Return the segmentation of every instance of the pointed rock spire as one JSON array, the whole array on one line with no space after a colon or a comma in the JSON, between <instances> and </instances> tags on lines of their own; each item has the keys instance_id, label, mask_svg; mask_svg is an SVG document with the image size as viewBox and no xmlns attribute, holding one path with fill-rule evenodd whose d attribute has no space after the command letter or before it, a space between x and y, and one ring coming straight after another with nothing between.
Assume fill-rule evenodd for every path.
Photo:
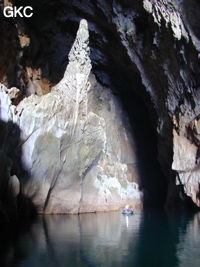
<instances>
[{"instance_id":1,"label":"pointed rock spire","mask_svg":"<svg viewBox=\"0 0 200 267\"><path fill-rule=\"evenodd\" d=\"M84 19L83 18L80 22L79 28L77 32L76 38L69 54L69 62L73 62L75 61L81 65L82 65L88 62L89 63L90 63L90 59L89 56L90 52L89 45L89 35L88 24L86 20Z\"/></svg>"},{"instance_id":2,"label":"pointed rock spire","mask_svg":"<svg viewBox=\"0 0 200 267\"><path fill-rule=\"evenodd\" d=\"M92 68L91 63L90 57L89 38L88 22L83 18L80 22L79 28L77 32L76 38L69 54L69 63L67 67L63 78L59 84L53 89L58 91L65 95L66 101L70 101L81 102L84 97L89 85L88 82L88 78Z\"/></svg>"}]
</instances>

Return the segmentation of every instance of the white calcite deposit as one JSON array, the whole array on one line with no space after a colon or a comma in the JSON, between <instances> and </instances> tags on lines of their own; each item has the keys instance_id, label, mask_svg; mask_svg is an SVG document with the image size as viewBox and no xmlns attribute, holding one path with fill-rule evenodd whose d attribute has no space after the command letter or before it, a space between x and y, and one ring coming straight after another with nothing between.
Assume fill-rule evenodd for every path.
<instances>
[{"instance_id":1,"label":"white calcite deposit","mask_svg":"<svg viewBox=\"0 0 200 267\"><path fill-rule=\"evenodd\" d=\"M23 188L23 193L32 198L41 213L68 213L91 212L117 209L127 204L131 204L134 208L141 207L141 201L142 195L138 188L136 157L134 150L134 143L131 136L129 123L123 113L120 103L110 90L101 86L91 72L88 25L86 21L82 19L75 41L69 54L69 63L63 78L48 94L42 96L32 95L22 100L17 106L13 106L4 86L1 86L0 98L1 104L1 119L5 121L11 120L18 125L21 131L22 147L22 161L30 176Z\"/></svg>"}]
</instances>

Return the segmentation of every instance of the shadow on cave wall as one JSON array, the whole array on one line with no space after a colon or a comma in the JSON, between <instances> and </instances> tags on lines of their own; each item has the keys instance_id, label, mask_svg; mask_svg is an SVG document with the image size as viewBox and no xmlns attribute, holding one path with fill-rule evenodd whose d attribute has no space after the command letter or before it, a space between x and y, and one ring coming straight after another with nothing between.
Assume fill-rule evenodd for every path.
<instances>
[{"instance_id":1,"label":"shadow on cave wall","mask_svg":"<svg viewBox=\"0 0 200 267\"><path fill-rule=\"evenodd\" d=\"M158 158L158 132L157 134L158 117L152 101L144 86L143 86L140 74L136 66L130 59L125 48L122 44L119 35L114 27L110 25L108 26L101 22L98 29L101 34L102 31L104 38L108 41L104 44L93 30L93 25L89 24L90 34L91 58L94 72L98 81L112 89L113 93L120 98L124 110L128 117L132 128L132 134L135 141L139 173L139 185L144 194L144 207L163 207L166 199L167 194L168 180L167 173L163 173ZM143 23L138 22L141 29L145 28Z\"/></svg>"},{"instance_id":2,"label":"shadow on cave wall","mask_svg":"<svg viewBox=\"0 0 200 267\"><path fill-rule=\"evenodd\" d=\"M112 89L114 94L119 97L132 125L134 139L136 140L136 146L140 179L140 187L144 193L144 206L163 206L166 198L167 190L167 179L161 170L158 160L158 153L157 149L158 143L158 138L156 130L157 124L157 117L150 98L142 84L140 76L137 69L129 59L125 50L113 25L109 25L105 20L103 14L93 17L80 9L75 10L70 3L59 1L42 2L36 1L31 5L34 5L35 15L30 19L26 20L26 29L31 41L30 45L24 53L22 65L41 69L43 77L56 84L62 78L68 62L68 55L76 35L80 19L84 17L89 21L90 36L91 58L94 72L98 81L104 85ZM18 5L23 4L23 0L17 2ZM94 29L95 21L98 26Z\"/></svg>"},{"instance_id":3,"label":"shadow on cave wall","mask_svg":"<svg viewBox=\"0 0 200 267\"><path fill-rule=\"evenodd\" d=\"M15 86L19 88L21 87L22 77L21 78L19 59L20 48L18 34L14 21L14 20L10 19L6 19L3 15L1 2L0 4L0 34L1 38L0 45L0 82L5 84L8 88Z\"/></svg>"},{"instance_id":4,"label":"shadow on cave wall","mask_svg":"<svg viewBox=\"0 0 200 267\"><path fill-rule=\"evenodd\" d=\"M23 32L30 37L30 45L24 49L24 54L20 62L23 67L29 67L33 69L41 69L42 73L42 78L48 80L53 85L59 82L62 78L68 63L68 54L72 46L78 27L77 18L69 19L68 13L73 13L71 7L66 11L62 7L62 1L57 1L53 0L49 1L43 0L44 1L19 0L15 1L13 0L16 6L22 6L31 5L34 9L34 14L31 18L23 20L23 19L17 17L16 21ZM67 14L65 19L65 12Z\"/></svg>"},{"instance_id":5,"label":"shadow on cave wall","mask_svg":"<svg viewBox=\"0 0 200 267\"><path fill-rule=\"evenodd\" d=\"M157 119L156 113L150 100L148 93L146 93L139 76L133 72L131 76L131 73L121 72L120 68L114 70L110 77L115 77L115 86L114 92L120 99L124 109L129 119L131 125L133 138L134 138L136 147L137 163L139 174L139 184L140 188L143 192L144 196L143 203L144 201L144 207L155 207L162 208L166 200L167 192L167 178L161 169L158 159L158 135L156 131ZM142 92L142 96L136 93L137 91Z\"/></svg>"},{"instance_id":6,"label":"shadow on cave wall","mask_svg":"<svg viewBox=\"0 0 200 267\"><path fill-rule=\"evenodd\" d=\"M25 169L21 160L22 154L21 148L20 131L19 127L11 121L5 122L0 120L0 141L1 139L0 148L0 223L14 223L18 221L28 221L32 219L36 214L36 209L33 205L31 199L25 197L22 193L22 187L25 182L29 179L29 173ZM14 175L17 176L20 183L20 193L18 187L14 186L14 190L10 184Z\"/></svg>"}]
</instances>

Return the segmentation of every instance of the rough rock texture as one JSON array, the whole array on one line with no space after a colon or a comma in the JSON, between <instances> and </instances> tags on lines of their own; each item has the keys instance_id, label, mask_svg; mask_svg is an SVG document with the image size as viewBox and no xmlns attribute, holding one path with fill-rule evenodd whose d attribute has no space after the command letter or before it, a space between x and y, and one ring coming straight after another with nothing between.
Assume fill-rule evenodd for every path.
<instances>
[{"instance_id":1,"label":"rough rock texture","mask_svg":"<svg viewBox=\"0 0 200 267\"><path fill-rule=\"evenodd\" d=\"M18 73L16 80L19 84L20 90L27 95L35 93L41 95L49 92L53 84L58 83L63 76L68 60L68 55L80 20L84 18L88 20L90 35L90 56L93 75L89 73L88 81L92 84L91 88L100 88L100 94L92 93L92 89L88 90L86 100L82 93L82 101L79 106L82 115L77 117L77 106L74 104L74 112L70 113L74 121L94 121L93 113L97 116L95 120L100 121L102 134L96 145L101 152L105 140L101 138L106 131L102 118L107 123L104 110L110 95L113 109L118 105L113 94L118 95L124 106L133 127L138 123L140 115L144 123L136 139L141 138L141 143L145 143L141 149L143 158L152 148L149 144L152 140L150 125L157 134L152 146L157 147L154 153L148 155L146 161L153 165L150 159L157 156L164 176L152 175L158 178L149 179L148 174L144 179L148 186L138 183L144 192L157 184L157 190L149 193L150 197L158 194L163 195L162 203L172 207L179 203L184 204L189 196L196 205L200 205L199 197L200 193L199 152L199 126L200 70L199 66L200 50L200 21L200 5L198 0L141 0L137 1L125 0L117 0L113 1L101 0L94 1L90 0L81 1L77 0L67 1L26 0L26 4L32 4L35 11L32 19L21 21L16 20L17 30L13 28L6 32L0 28L5 37L9 34L19 40L12 43L16 51L24 47L14 60L19 70L10 71L4 66L0 72L0 81L4 82L7 75L13 73L9 77L15 77L14 73ZM22 101L23 105L30 106L29 102L38 104L35 108L43 107L38 114L44 112L49 98L54 97L63 87L63 80L50 95L43 98L37 98L36 95ZM25 110L27 123L30 123L30 114L36 116L33 112ZM150 117L141 116L140 112L146 107ZM71 132L78 138L78 126L75 130L71 125ZM104 107L99 107L99 98L103 98ZM72 86L66 94L66 99L71 96ZM141 100L139 104L141 109L136 107L137 98ZM150 142L146 141L149 135L143 135L145 131L149 133ZM23 1L13 1L20 6ZM44 143L42 139L37 147ZM74 62L70 55L69 62ZM3 60L10 62L6 56ZM67 73L71 70L69 64ZM27 136L31 133L31 126ZM95 159L93 153L90 158ZM118 161L124 164L123 159ZM4 51L6 46L2 43ZM9 87L15 86L13 82ZM100 156L99 162L103 161ZM117 112L121 113L119 107ZM126 159L125 164L130 161ZM78 152L73 152L75 156ZM47 193L49 185L46 189Z\"/></svg>"},{"instance_id":2,"label":"rough rock texture","mask_svg":"<svg viewBox=\"0 0 200 267\"><path fill-rule=\"evenodd\" d=\"M199 116L198 116L188 121L186 118L181 118L181 122L179 127L173 133L174 150L174 154L172 168L177 171L178 174L176 180L176 185L182 185L186 194L200 207L200 150L199 152L200 146L200 125Z\"/></svg>"},{"instance_id":3,"label":"rough rock texture","mask_svg":"<svg viewBox=\"0 0 200 267\"><path fill-rule=\"evenodd\" d=\"M90 51L88 46L89 38L88 28L86 20L82 20L73 46L69 54L69 63L63 78L57 86L52 89L51 93L41 96L32 95L22 100L17 107L12 105L9 94L6 94L5 88L1 87L1 119L6 121L11 120L18 125L21 130L22 148L22 161L31 178L25 186L24 193L33 199L40 212L51 213L67 213L90 212L117 209L128 203L137 208L142 205L141 200L141 193L138 188L136 158L133 148L134 144L130 133L129 124L124 115L119 102L113 95L111 91L106 89L99 84L91 72L91 63L89 55Z\"/></svg>"}]
</instances>

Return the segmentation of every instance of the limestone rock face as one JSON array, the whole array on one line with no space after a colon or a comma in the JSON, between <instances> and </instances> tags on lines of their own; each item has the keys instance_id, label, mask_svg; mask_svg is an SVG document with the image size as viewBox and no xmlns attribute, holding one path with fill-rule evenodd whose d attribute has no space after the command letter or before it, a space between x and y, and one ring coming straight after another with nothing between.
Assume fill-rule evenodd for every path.
<instances>
[{"instance_id":1,"label":"limestone rock face","mask_svg":"<svg viewBox=\"0 0 200 267\"><path fill-rule=\"evenodd\" d=\"M138 188L136 158L133 140L131 136L129 123L123 113L120 103L110 90L100 85L91 71L91 67L88 26L86 20L82 20L75 41L69 54L69 62L63 78L49 93L43 96L32 95L23 99L17 107L13 106L9 96L2 85L0 94L1 104L1 119L5 121L11 120L18 125L21 130L22 161L31 178L23 188L24 194L32 198L41 213L70 213L89 212L118 209L126 203L130 204L135 208L140 207L142 195Z\"/></svg>"},{"instance_id":2,"label":"limestone rock face","mask_svg":"<svg viewBox=\"0 0 200 267\"><path fill-rule=\"evenodd\" d=\"M158 140L158 157L168 181L168 195L174 195L172 191L176 191L178 196L178 201L172 200L174 207L180 199L183 203L189 197L196 206L200 207L200 181L199 158L200 145L199 132L199 117L200 111L199 104L200 98L199 81L199 53L200 49L199 42L199 3L196 1L188 1L142 0L141 3L148 16L142 10L140 4L136 5L129 4L133 11L126 13L126 7L119 1L115 1L115 15L114 22L123 45L126 49L128 55L131 61L135 63L140 73L142 81L154 104L158 118L157 124ZM166 205L168 202L170 197L167 197ZM176 171L171 173L170 169ZM140 18L137 18L138 13Z\"/></svg>"},{"instance_id":3,"label":"limestone rock face","mask_svg":"<svg viewBox=\"0 0 200 267\"><path fill-rule=\"evenodd\" d=\"M0 26L1 37L0 51L7 51L0 54L0 81L10 87L16 86L27 96L31 94L42 95L52 91L44 97L32 96L22 101L16 109L11 105L9 96L1 94L1 105L1 117L5 120L13 118L23 130L24 142L23 149L28 156L25 161L31 173L38 168L32 168L32 162L39 165L44 158L32 161L31 157L38 154L32 141L40 131L41 124L45 125L49 140L56 137L55 141L49 141L52 151L61 151L53 143L61 144L64 150L62 135L63 126L69 140L78 140L78 136L87 144L83 150L78 150L78 145L73 144L76 148L67 152L74 151L69 157L74 160L69 164L74 171L75 158L81 159L89 157L87 161L81 160L80 168L76 168L78 175L74 174L84 189L85 183L80 182L81 176L99 152L100 157L86 176L95 171L97 177L100 170L109 177L112 177L114 168L119 178L123 166L132 174L128 181L138 183L137 171L133 164L135 156L132 148L129 128L117 99L113 94L117 94L125 106L132 125L136 126L135 120L144 126L138 135L143 145L140 149L143 160L147 154L149 136L142 133L150 131L148 121L156 135L153 145L149 149L156 151L145 158L148 166L154 165L150 159L158 159L162 175L154 175L151 168L147 170L155 178L143 177L140 186L144 192L151 188L150 197L162 195L162 204L166 203L174 192L178 192L176 200L190 197L195 205L199 206L199 162L200 66L200 2L196 0L120 0L110 1L104 0L66 1L30 1L36 10L42 10L32 19L17 27L4 21ZM79 22L83 17L88 19L90 35L90 53L87 44L87 34L82 29L67 60ZM51 193L50 201L58 185L49 191L51 179L40 188ZM89 141L85 131L89 131L87 127L95 127L96 133ZM38 140L37 151L42 151L45 137ZM63 76L67 64L67 70L62 81L51 91L52 85L58 83ZM118 133L120 128L119 140L112 138L113 132ZM148 115L141 118L141 112L146 107ZM90 147L89 143L95 143L95 153ZM55 173L61 167L55 163ZM59 126L64 117L66 125ZM90 193L81 198L83 203ZM77 200L81 191L77 189ZM172 206L178 202L174 200ZM88 150L91 154L86 156ZM77 47L83 47L82 51ZM74 101L74 105L68 104ZM44 173L48 170L44 167ZM183 191L179 192L180 186ZM119 121L115 120L116 115Z\"/></svg>"},{"instance_id":4,"label":"limestone rock face","mask_svg":"<svg viewBox=\"0 0 200 267\"><path fill-rule=\"evenodd\" d=\"M186 194L190 197L197 206L200 207L200 192L199 194L200 188L200 153L199 149L200 141L200 122L198 116L187 123L185 123L185 118L182 118L182 121L180 121L180 125L183 127L179 127L179 131L174 130L173 136L174 144L174 152L172 168L177 171L179 176L176 180L176 185L182 185Z\"/></svg>"}]
</instances>

